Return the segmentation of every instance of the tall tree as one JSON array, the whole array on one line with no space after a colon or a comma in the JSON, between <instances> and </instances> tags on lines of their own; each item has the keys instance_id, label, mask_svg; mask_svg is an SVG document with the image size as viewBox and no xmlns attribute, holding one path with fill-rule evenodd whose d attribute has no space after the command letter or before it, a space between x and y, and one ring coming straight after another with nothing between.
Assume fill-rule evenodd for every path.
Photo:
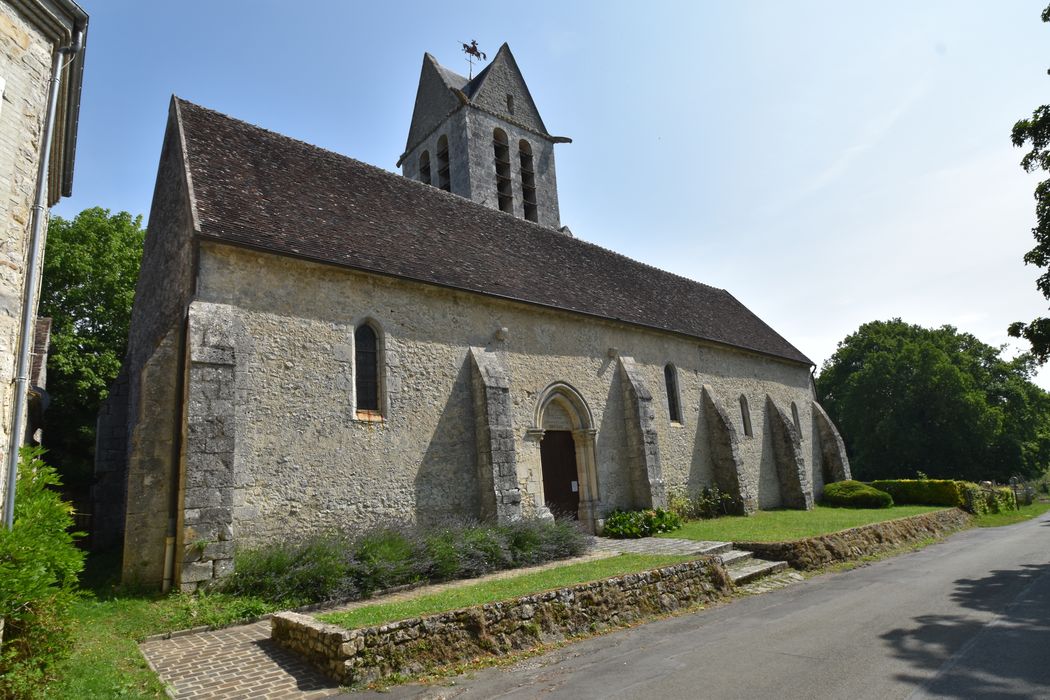
<instances>
[{"instance_id":1,"label":"tall tree","mask_svg":"<svg viewBox=\"0 0 1050 700\"><path fill-rule=\"evenodd\" d=\"M100 404L108 395L108 386L118 374L126 350L131 311L143 247L142 217L123 212L111 215L109 210L96 207L81 211L72 221L55 216L50 220L44 260L39 315L52 317L51 343L47 366L50 405L45 415L44 444L49 450L48 461L59 470L68 488L82 489L89 483L92 471L95 421Z\"/></svg>"},{"instance_id":2,"label":"tall tree","mask_svg":"<svg viewBox=\"0 0 1050 700\"><path fill-rule=\"evenodd\" d=\"M1050 172L1050 105L1042 105L1035 109L1031 118L1022 119L1015 123L1012 132L1012 143L1017 147L1031 146L1020 163L1028 173L1039 171ZM1050 180L1044 180L1037 184L1034 194L1036 201L1036 225L1032 230L1037 245L1024 256L1024 262L1044 269L1037 281L1037 287L1046 299L1050 299ZM1050 318L1040 317L1028 322L1015 322L1009 326L1008 331L1011 336L1023 338L1030 342L1035 359L1041 364L1050 359ZM1042 22L1050 22L1050 5L1042 11Z\"/></svg>"},{"instance_id":3,"label":"tall tree","mask_svg":"<svg viewBox=\"0 0 1050 700\"><path fill-rule=\"evenodd\" d=\"M1050 395L1029 381L1036 365L1028 354L1012 360L1002 359L1000 351L950 326L929 329L895 320L866 323L840 343L835 354L824 363L816 384L823 405L844 435L855 475L861 479L914 477L919 470L933 477L1004 480L1016 474L1034 477L1050 463Z\"/></svg>"}]
</instances>

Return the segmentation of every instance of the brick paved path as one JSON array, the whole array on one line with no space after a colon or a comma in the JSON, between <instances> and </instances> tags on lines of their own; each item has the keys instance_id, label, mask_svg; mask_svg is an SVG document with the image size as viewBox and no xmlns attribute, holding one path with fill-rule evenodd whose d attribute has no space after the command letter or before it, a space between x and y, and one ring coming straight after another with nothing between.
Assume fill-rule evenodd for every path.
<instances>
[{"instance_id":1,"label":"brick paved path","mask_svg":"<svg viewBox=\"0 0 1050 700\"><path fill-rule=\"evenodd\" d=\"M142 642L140 649L169 691L171 697L214 700L241 698L319 698L338 692L338 685L316 672L295 654L279 647L270 640L270 620L266 619L255 623L208 632L180 636L165 640Z\"/></svg>"},{"instance_id":2,"label":"brick paved path","mask_svg":"<svg viewBox=\"0 0 1050 700\"><path fill-rule=\"evenodd\" d=\"M266 619L255 623L140 643L140 649L173 698L200 700L231 700L237 698L318 698L339 693L338 685L316 672L296 655L281 648L270 641L270 620ZM613 555L623 552L658 554L698 554L726 543L716 543L657 538L641 540L614 540L594 538L588 555L571 560L563 560L536 567L499 572L477 579L421 587L386 596L346 604L337 608L342 610L436 593L457 586L471 584Z\"/></svg>"}]
</instances>

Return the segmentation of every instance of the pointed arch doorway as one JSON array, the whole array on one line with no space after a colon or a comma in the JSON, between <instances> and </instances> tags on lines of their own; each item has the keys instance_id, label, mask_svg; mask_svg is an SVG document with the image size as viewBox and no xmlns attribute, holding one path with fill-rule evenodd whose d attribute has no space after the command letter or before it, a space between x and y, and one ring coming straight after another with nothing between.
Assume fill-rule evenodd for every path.
<instances>
[{"instance_id":1,"label":"pointed arch doorway","mask_svg":"<svg viewBox=\"0 0 1050 700\"><path fill-rule=\"evenodd\" d=\"M596 467L594 422L589 408L578 391L567 383L557 382L544 389L537 402L533 428L529 432L540 439L540 455L544 504L554 515L576 517L588 530L593 532L600 502Z\"/></svg>"}]
</instances>

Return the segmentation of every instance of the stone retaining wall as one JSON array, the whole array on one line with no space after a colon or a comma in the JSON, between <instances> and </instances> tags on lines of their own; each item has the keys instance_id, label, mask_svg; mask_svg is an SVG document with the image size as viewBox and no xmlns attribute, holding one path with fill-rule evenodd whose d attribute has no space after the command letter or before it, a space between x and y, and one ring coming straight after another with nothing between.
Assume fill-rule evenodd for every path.
<instances>
[{"instance_id":1,"label":"stone retaining wall","mask_svg":"<svg viewBox=\"0 0 1050 700\"><path fill-rule=\"evenodd\" d=\"M787 562L796 570L812 570L837 562L853 560L893 549L909 543L933 537L941 537L968 526L972 516L958 509L951 509L872 524L817 537L787 542L735 542L734 547L750 551L760 558Z\"/></svg>"},{"instance_id":2,"label":"stone retaining wall","mask_svg":"<svg viewBox=\"0 0 1050 700\"><path fill-rule=\"evenodd\" d=\"M281 646L297 652L326 675L343 684L366 682L395 673L416 673L433 666L452 663L484 655L498 655L556 641L723 598L732 590L729 578L719 563L709 557L672 566L583 584L501 602L355 630L324 623L308 615L286 612L271 617L271 638Z\"/></svg>"}]
</instances>

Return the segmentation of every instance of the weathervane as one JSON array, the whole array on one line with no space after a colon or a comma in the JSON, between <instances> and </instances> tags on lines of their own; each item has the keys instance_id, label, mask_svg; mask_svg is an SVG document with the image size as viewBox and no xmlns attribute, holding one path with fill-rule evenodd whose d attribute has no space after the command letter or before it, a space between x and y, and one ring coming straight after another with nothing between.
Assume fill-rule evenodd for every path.
<instances>
[{"instance_id":1,"label":"weathervane","mask_svg":"<svg viewBox=\"0 0 1050 700\"><path fill-rule=\"evenodd\" d=\"M466 60L467 60L470 67L470 70L468 78L472 80L472 70L475 57L479 60L487 60L487 55L479 50L478 45L476 40L472 40L469 44L461 41L462 50L467 56Z\"/></svg>"}]
</instances>

